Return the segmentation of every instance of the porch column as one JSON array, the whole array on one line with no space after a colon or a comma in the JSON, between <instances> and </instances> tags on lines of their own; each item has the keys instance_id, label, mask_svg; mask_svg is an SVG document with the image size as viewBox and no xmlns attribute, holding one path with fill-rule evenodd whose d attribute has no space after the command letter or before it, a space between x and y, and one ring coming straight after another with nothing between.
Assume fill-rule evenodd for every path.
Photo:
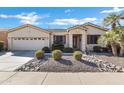
<instances>
[{"instance_id":1,"label":"porch column","mask_svg":"<svg viewBox=\"0 0 124 93\"><path fill-rule=\"evenodd\" d=\"M51 34L50 37L50 47L52 47L53 41L53 34Z\"/></svg>"},{"instance_id":2,"label":"porch column","mask_svg":"<svg viewBox=\"0 0 124 93\"><path fill-rule=\"evenodd\" d=\"M69 34L69 47L73 48L73 35L71 34Z\"/></svg>"},{"instance_id":3,"label":"porch column","mask_svg":"<svg viewBox=\"0 0 124 93\"><path fill-rule=\"evenodd\" d=\"M83 32L82 37L82 51L85 51L86 49L86 36Z\"/></svg>"},{"instance_id":4,"label":"porch column","mask_svg":"<svg viewBox=\"0 0 124 93\"><path fill-rule=\"evenodd\" d=\"M65 47L69 47L69 34L66 34L66 42Z\"/></svg>"}]
</instances>

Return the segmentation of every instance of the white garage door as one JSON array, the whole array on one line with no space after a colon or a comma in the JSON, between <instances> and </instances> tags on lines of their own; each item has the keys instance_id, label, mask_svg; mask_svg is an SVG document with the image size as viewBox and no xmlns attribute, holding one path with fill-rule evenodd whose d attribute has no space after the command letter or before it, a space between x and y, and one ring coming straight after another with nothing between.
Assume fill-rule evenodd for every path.
<instances>
[{"instance_id":1,"label":"white garage door","mask_svg":"<svg viewBox=\"0 0 124 93\"><path fill-rule=\"evenodd\" d=\"M37 38L33 38L29 37L31 38L13 38L12 41L13 42L12 45L12 49L15 50L34 50L41 49L46 46L49 46L49 42L48 38L39 38L41 37Z\"/></svg>"}]
</instances>

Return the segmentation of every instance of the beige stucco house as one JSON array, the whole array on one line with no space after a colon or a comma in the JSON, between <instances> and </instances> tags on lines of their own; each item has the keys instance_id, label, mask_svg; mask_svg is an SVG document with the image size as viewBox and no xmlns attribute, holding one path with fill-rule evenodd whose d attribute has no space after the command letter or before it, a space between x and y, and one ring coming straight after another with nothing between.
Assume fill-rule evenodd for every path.
<instances>
[{"instance_id":1,"label":"beige stucco house","mask_svg":"<svg viewBox=\"0 0 124 93\"><path fill-rule=\"evenodd\" d=\"M65 45L65 47L69 47L81 49L83 51L85 51L87 47L88 50L92 50L92 49L94 45L98 45L97 42L97 38L98 40L99 36L104 34L108 29L102 27L91 23L87 23L82 25L77 25L69 28L67 29L44 29L28 24L18 27L11 29L8 30L8 37L7 35L8 43L8 48L11 50L34 50L41 49L46 46L49 47L51 47L53 43L57 42L61 43Z\"/></svg>"}]
</instances>

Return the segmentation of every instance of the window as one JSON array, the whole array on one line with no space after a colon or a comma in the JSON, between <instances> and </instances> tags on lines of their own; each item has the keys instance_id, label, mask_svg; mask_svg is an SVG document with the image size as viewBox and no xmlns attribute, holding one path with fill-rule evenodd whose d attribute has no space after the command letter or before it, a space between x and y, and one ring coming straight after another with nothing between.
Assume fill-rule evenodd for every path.
<instances>
[{"instance_id":1,"label":"window","mask_svg":"<svg viewBox=\"0 0 124 93\"><path fill-rule=\"evenodd\" d=\"M38 40L41 40L41 38L38 38Z\"/></svg>"},{"instance_id":2,"label":"window","mask_svg":"<svg viewBox=\"0 0 124 93\"><path fill-rule=\"evenodd\" d=\"M22 38L22 40L25 40L25 38Z\"/></svg>"},{"instance_id":3,"label":"window","mask_svg":"<svg viewBox=\"0 0 124 93\"><path fill-rule=\"evenodd\" d=\"M18 40L21 40L21 38L18 38Z\"/></svg>"},{"instance_id":4,"label":"window","mask_svg":"<svg viewBox=\"0 0 124 93\"><path fill-rule=\"evenodd\" d=\"M28 40L28 38L25 39Z\"/></svg>"},{"instance_id":5,"label":"window","mask_svg":"<svg viewBox=\"0 0 124 93\"><path fill-rule=\"evenodd\" d=\"M33 40L33 38L30 38L30 40Z\"/></svg>"},{"instance_id":6,"label":"window","mask_svg":"<svg viewBox=\"0 0 124 93\"><path fill-rule=\"evenodd\" d=\"M34 40L37 40L37 38L34 38Z\"/></svg>"},{"instance_id":7,"label":"window","mask_svg":"<svg viewBox=\"0 0 124 93\"><path fill-rule=\"evenodd\" d=\"M66 42L66 36L62 35L55 35L54 38L54 43L58 43L65 44Z\"/></svg>"},{"instance_id":8,"label":"window","mask_svg":"<svg viewBox=\"0 0 124 93\"><path fill-rule=\"evenodd\" d=\"M87 44L97 44L98 38L101 36L99 35L87 35Z\"/></svg>"},{"instance_id":9,"label":"window","mask_svg":"<svg viewBox=\"0 0 124 93\"><path fill-rule=\"evenodd\" d=\"M14 40L17 40L17 38L14 38Z\"/></svg>"}]
</instances>

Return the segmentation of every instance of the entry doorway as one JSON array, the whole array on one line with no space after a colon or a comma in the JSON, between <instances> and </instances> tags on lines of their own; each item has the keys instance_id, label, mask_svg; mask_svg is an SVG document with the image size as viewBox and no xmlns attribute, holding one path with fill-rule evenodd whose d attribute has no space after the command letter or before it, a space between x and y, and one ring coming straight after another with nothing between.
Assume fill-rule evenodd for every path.
<instances>
[{"instance_id":1,"label":"entry doorway","mask_svg":"<svg viewBox=\"0 0 124 93\"><path fill-rule=\"evenodd\" d=\"M73 48L77 49L81 49L81 46L82 42L81 44L82 39L82 35L80 34L74 34L73 37Z\"/></svg>"}]
</instances>

